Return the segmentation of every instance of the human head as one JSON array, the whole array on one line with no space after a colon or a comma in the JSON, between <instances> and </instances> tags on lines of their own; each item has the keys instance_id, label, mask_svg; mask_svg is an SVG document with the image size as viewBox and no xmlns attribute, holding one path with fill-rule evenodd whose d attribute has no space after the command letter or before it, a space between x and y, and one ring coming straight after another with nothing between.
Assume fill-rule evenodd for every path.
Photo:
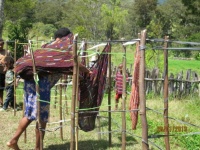
<instances>
[{"instance_id":1,"label":"human head","mask_svg":"<svg viewBox=\"0 0 200 150\"><path fill-rule=\"evenodd\" d=\"M122 70L123 66L123 64L120 64L118 67L119 70Z\"/></svg>"},{"instance_id":2,"label":"human head","mask_svg":"<svg viewBox=\"0 0 200 150\"><path fill-rule=\"evenodd\" d=\"M2 48L3 50L4 41L1 37L0 39L0 50Z\"/></svg>"},{"instance_id":3,"label":"human head","mask_svg":"<svg viewBox=\"0 0 200 150\"><path fill-rule=\"evenodd\" d=\"M4 64L7 69L13 69L14 67L14 61L13 57L9 56L5 56L2 61L3 65Z\"/></svg>"},{"instance_id":4,"label":"human head","mask_svg":"<svg viewBox=\"0 0 200 150\"><path fill-rule=\"evenodd\" d=\"M54 33L54 39L61 38L66 36L72 32L68 29L69 28L64 27L59 29Z\"/></svg>"}]
</instances>

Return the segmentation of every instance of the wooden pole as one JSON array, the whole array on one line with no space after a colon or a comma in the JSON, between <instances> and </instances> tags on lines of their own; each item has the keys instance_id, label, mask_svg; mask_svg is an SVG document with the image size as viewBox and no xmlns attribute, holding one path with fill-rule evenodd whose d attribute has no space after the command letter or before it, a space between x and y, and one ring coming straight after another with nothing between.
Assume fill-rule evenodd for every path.
<instances>
[{"instance_id":1,"label":"wooden pole","mask_svg":"<svg viewBox=\"0 0 200 150\"><path fill-rule=\"evenodd\" d=\"M75 150L75 108L76 102L77 96L76 98L77 82L77 71L78 65L77 50L77 35L74 36L73 47L73 57L74 61L73 66L73 85L72 83L73 88L72 95L71 110L71 135L70 150Z\"/></svg>"},{"instance_id":2,"label":"wooden pole","mask_svg":"<svg viewBox=\"0 0 200 150\"><path fill-rule=\"evenodd\" d=\"M66 85L68 77L66 74L63 75L64 83L65 84L63 90L64 90L64 94L65 106L66 107L65 110L66 114L68 114L68 107L67 96L67 92L66 94L67 90L66 92L67 88L67 85Z\"/></svg>"},{"instance_id":3,"label":"wooden pole","mask_svg":"<svg viewBox=\"0 0 200 150\"><path fill-rule=\"evenodd\" d=\"M113 146L112 145L112 138L111 129L112 131L111 126L111 44L110 46L109 52L110 54L108 56L108 120L109 118L108 123L109 138L109 147ZM109 42L108 44L110 44Z\"/></svg>"},{"instance_id":4,"label":"wooden pole","mask_svg":"<svg viewBox=\"0 0 200 150\"><path fill-rule=\"evenodd\" d=\"M41 124L40 109L40 99L39 90L39 86L37 82L38 82L38 76L36 70L35 61L33 53L32 48L30 48L30 52L32 60L33 68L34 79L36 83L36 92L38 96L37 101L37 118L38 126L40 137L40 150L43 150L43 134L41 128Z\"/></svg>"},{"instance_id":5,"label":"wooden pole","mask_svg":"<svg viewBox=\"0 0 200 150\"><path fill-rule=\"evenodd\" d=\"M140 48L140 62L139 77L139 89L140 105L140 112L142 128L142 149L145 150L149 149L148 140L148 129L147 124L146 111L146 107L145 90L144 78L145 72L145 50L146 34L146 30L142 30L144 31L141 31Z\"/></svg>"},{"instance_id":6,"label":"wooden pole","mask_svg":"<svg viewBox=\"0 0 200 150\"><path fill-rule=\"evenodd\" d=\"M26 133L27 130L25 128L24 135L24 143L28 142L27 141L27 131ZM22 117L24 117L25 105L23 100L23 106ZM28 48L30 48L30 45L28 43ZM24 57L26 54L24 49L24 51ZM24 96L23 94L23 98L24 100Z\"/></svg>"},{"instance_id":7,"label":"wooden pole","mask_svg":"<svg viewBox=\"0 0 200 150\"><path fill-rule=\"evenodd\" d=\"M55 92L54 105L54 109L56 109L57 99L57 97L58 93L57 95L58 91L57 92L58 88L58 85L56 85L55 88Z\"/></svg>"},{"instance_id":8,"label":"wooden pole","mask_svg":"<svg viewBox=\"0 0 200 150\"><path fill-rule=\"evenodd\" d=\"M102 139L101 138L101 129L100 122L101 124L100 120L100 117L101 116L97 115L97 128L98 140Z\"/></svg>"},{"instance_id":9,"label":"wooden pole","mask_svg":"<svg viewBox=\"0 0 200 150\"><path fill-rule=\"evenodd\" d=\"M60 85L59 86L59 90L60 98L59 101L60 99L59 103L60 117L60 121L61 119L62 120L62 77L59 81ZM60 137L63 141L63 131L62 124L63 126L62 121L60 123L61 128L60 129Z\"/></svg>"},{"instance_id":10,"label":"wooden pole","mask_svg":"<svg viewBox=\"0 0 200 150\"><path fill-rule=\"evenodd\" d=\"M79 132L78 127L78 123L79 119L78 121L79 114L77 109L76 110L76 113L75 118L76 118L75 122L76 120L75 125L76 139L76 150L78 150L78 132L79 134L78 130ZM79 68L78 66L77 69L77 82L76 87L77 85L76 90L76 108L80 108L79 107L79 103L78 99L79 91ZM78 65L79 67L79 59L78 61Z\"/></svg>"},{"instance_id":11,"label":"wooden pole","mask_svg":"<svg viewBox=\"0 0 200 150\"><path fill-rule=\"evenodd\" d=\"M16 109L15 111L16 105L16 74L14 71L14 116L16 116ZM15 40L14 54L14 65L16 61L16 52L17 44L17 40ZM7 54L7 49L6 52ZM7 42L6 41L6 43L7 43ZM7 45L7 47L8 47L8 46Z\"/></svg>"},{"instance_id":12,"label":"wooden pole","mask_svg":"<svg viewBox=\"0 0 200 150\"><path fill-rule=\"evenodd\" d=\"M165 135L166 135L164 139L166 148L166 150L170 150L169 138L168 134L169 136L169 129L168 114L168 50L166 49L168 46L168 42L167 44L168 38L168 36L165 36L164 51L164 70L165 68L164 75L164 127Z\"/></svg>"},{"instance_id":13,"label":"wooden pole","mask_svg":"<svg viewBox=\"0 0 200 150\"><path fill-rule=\"evenodd\" d=\"M83 49L84 56L87 56L88 54L87 50L86 52L87 48L87 44L86 39L83 39L84 44ZM85 57L85 63L87 64L85 64L88 68L89 64L89 57Z\"/></svg>"},{"instance_id":14,"label":"wooden pole","mask_svg":"<svg viewBox=\"0 0 200 150\"><path fill-rule=\"evenodd\" d=\"M122 102L122 111L123 109L122 114L122 150L125 150L126 148L126 48L124 45L123 47L124 54L123 59L123 71L122 69L123 75L123 87Z\"/></svg>"},{"instance_id":15,"label":"wooden pole","mask_svg":"<svg viewBox=\"0 0 200 150\"><path fill-rule=\"evenodd\" d=\"M5 55L8 55L8 41L6 41L5 44ZM15 41L16 43L16 40Z\"/></svg>"}]
</instances>

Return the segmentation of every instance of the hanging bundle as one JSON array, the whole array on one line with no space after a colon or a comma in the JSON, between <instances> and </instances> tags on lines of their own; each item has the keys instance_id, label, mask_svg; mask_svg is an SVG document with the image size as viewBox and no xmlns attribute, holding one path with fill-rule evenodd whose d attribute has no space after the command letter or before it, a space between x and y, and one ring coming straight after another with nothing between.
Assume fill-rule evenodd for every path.
<instances>
[{"instance_id":1,"label":"hanging bundle","mask_svg":"<svg viewBox=\"0 0 200 150\"><path fill-rule=\"evenodd\" d=\"M94 129L95 127L95 120L99 110L99 107L101 104L104 92L106 80L107 71L108 63L108 53L110 50L110 46L111 45L107 44L102 52L99 56L96 62L91 68L92 72L93 72L91 76L89 78L85 76L83 80L80 81L80 86L79 84L80 90L80 96L79 115L79 127L84 131L90 131Z\"/></svg>"}]
</instances>

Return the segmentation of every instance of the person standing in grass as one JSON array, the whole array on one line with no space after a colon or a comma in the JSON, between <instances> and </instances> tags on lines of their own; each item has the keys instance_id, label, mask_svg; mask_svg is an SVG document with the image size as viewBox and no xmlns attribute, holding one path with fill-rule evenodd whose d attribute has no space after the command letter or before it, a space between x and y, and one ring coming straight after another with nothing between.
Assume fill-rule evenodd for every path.
<instances>
[{"instance_id":1,"label":"person standing in grass","mask_svg":"<svg viewBox=\"0 0 200 150\"><path fill-rule=\"evenodd\" d=\"M10 103L10 105L14 110L14 70L13 72L14 64L14 59L10 56L5 56L2 61L2 64L4 64L4 71L6 72L5 77L5 82L6 86L5 87L6 93L6 97L5 101L3 105L3 108L0 109L0 111L4 111L7 110L7 109Z\"/></svg>"},{"instance_id":2,"label":"person standing in grass","mask_svg":"<svg viewBox=\"0 0 200 150\"><path fill-rule=\"evenodd\" d=\"M122 72L123 66L121 63L118 67L117 72L115 78L115 90L116 94L115 97L115 110L118 110L119 99L122 98L123 88L123 74ZM128 76L126 73L126 80L128 80Z\"/></svg>"},{"instance_id":3,"label":"person standing in grass","mask_svg":"<svg viewBox=\"0 0 200 150\"><path fill-rule=\"evenodd\" d=\"M1 62L4 57L6 54L6 50L4 48L4 41L1 37L0 39L0 105L2 108L3 104L3 93L5 85L5 72L3 71L4 69L4 67L2 63Z\"/></svg>"}]
</instances>

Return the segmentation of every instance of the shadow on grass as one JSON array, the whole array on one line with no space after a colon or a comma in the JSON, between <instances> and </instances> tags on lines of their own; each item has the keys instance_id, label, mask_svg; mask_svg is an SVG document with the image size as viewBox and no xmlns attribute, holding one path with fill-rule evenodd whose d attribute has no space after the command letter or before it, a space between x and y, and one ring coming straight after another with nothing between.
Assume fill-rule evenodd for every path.
<instances>
[{"instance_id":1,"label":"shadow on grass","mask_svg":"<svg viewBox=\"0 0 200 150\"><path fill-rule=\"evenodd\" d=\"M109 141L103 140L88 140L86 141L79 141L78 144L78 149L81 150L103 150L111 148L116 149L114 148L119 149L121 146L121 142L116 143L112 143L112 145L113 146L109 147ZM67 142L63 144L53 145L49 145L48 148L44 148L44 150L69 150L70 148L70 142ZM127 137L128 140L127 141L126 146L131 146L129 145L137 144L137 142L134 138L130 137ZM132 142L129 142L130 141Z\"/></svg>"}]
</instances>

